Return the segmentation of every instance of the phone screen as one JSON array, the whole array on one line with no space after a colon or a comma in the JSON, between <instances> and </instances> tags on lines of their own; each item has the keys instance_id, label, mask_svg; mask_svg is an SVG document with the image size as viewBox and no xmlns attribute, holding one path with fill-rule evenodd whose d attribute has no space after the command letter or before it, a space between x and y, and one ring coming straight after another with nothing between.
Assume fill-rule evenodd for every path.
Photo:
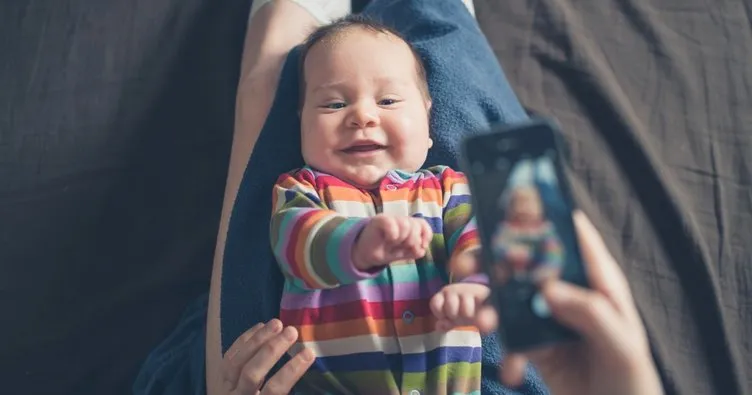
<instances>
[{"instance_id":1,"label":"phone screen","mask_svg":"<svg viewBox=\"0 0 752 395\"><path fill-rule=\"evenodd\" d=\"M573 203L568 185L562 171L556 134L552 125L542 120L518 127L469 138L463 145L464 167L471 184L476 218L483 247L484 268L489 278L495 304L501 319L500 330L506 347L511 350L521 350L574 338L574 333L555 322L539 289L540 284L550 278L558 278L583 286L588 285L572 219Z\"/></svg>"}]
</instances>

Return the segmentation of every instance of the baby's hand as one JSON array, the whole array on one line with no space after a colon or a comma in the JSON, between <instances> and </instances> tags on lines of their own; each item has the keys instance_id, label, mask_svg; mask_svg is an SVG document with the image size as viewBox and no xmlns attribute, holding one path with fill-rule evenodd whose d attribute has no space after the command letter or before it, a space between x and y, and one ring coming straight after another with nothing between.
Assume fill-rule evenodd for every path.
<instances>
[{"instance_id":1,"label":"baby's hand","mask_svg":"<svg viewBox=\"0 0 752 395\"><path fill-rule=\"evenodd\" d=\"M417 259L422 258L426 253L433 235L430 225L423 218L400 217L378 214L368 223L360 234L353 251L353 262L357 269L366 270L387 265L395 261Z\"/></svg>"},{"instance_id":2,"label":"baby's hand","mask_svg":"<svg viewBox=\"0 0 752 395\"><path fill-rule=\"evenodd\" d=\"M490 292L490 288L485 285L474 283L454 283L443 287L443 289L433 296L430 302L430 306L433 313L437 319L436 328L442 331L447 331L459 326L469 326L474 325L478 311L483 305Z\"/></svg>"}]
</instances>

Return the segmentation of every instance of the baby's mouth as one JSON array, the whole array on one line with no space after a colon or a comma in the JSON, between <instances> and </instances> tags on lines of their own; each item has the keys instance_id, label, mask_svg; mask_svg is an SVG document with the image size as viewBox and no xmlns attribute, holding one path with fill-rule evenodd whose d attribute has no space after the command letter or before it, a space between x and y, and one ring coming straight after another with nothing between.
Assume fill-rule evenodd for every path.
<instances>
[{"instance_id":1,"label":"baby's mouth","mask_svg":"<svg viewBox=\"0 0 752 395\"><path fill-rule=\"evenodd\" d=\"M386 146L376 143L367 142L369 143L358 143L346 148L342 150L345 153L351 154L362 153L370 153L386 149Z\"/></svg>"}]
</instances>

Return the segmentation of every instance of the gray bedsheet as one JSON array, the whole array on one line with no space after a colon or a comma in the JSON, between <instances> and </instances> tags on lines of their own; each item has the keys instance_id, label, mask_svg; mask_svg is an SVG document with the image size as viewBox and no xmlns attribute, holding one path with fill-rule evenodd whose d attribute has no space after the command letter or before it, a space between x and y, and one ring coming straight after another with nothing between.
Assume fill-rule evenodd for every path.
<instances>
[{"instance_id":1,"label":"gray bedsheet","mask_svg":"<svg viewBox=\"0 0 752 395\"><path fill-rule=\"evenodd\" d=\"M736 0L476 0L477 16L523 104L539 112L557 117L572 142L572 164L576 193L584 209L591 214L627 273L670 392L685 394L721 394L752 393L752 140L752 2Z\"/></svg>"}]
</instances>

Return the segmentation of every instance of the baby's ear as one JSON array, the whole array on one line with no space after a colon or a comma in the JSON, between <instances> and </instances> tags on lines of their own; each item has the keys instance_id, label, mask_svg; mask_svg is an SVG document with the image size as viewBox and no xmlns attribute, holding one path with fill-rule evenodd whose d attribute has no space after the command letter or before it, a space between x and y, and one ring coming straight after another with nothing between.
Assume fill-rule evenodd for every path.
<instances>
[{"instance_id":1,"label":"baby's ear","mask_svg":"<svg viewBox=\"0 0 752 395\"><path fill-rule=\"evenodd\" d=\"M434 143L432 139L432 138L429 137L428 140L429 140L428 143L428 147L429 149L432 148L432 147Z\"/></svg>"},{"instance_id":2,"label":"baby's ear","mask_svg":"<svg viewBox=\"0 0 752 395\"><path fill-rule=\"evenodd\" d=\"M430 99L426 99L425 102L425 106L427 111L430 112L430 111L432 107L432 100Z\"/></svg>"}]
</instances>

